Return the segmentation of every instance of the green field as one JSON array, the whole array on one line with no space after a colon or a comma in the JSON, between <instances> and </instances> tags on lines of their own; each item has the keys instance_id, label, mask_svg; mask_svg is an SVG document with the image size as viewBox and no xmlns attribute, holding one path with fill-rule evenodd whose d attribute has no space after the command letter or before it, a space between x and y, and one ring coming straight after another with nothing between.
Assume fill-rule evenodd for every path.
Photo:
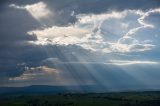
<instances>
[{"instance_id":1,"label":"green field","mask_svg":"<svg viewBox=\"0 0 160 106\"><path fill-rule=\"evenodd\" d=\"M123 93L97 93L79 94L64 94L46 95L20 95L4 96L0 98L0 106L160 106L160 92L125 92Z\"/></svg>"}]
</instances>

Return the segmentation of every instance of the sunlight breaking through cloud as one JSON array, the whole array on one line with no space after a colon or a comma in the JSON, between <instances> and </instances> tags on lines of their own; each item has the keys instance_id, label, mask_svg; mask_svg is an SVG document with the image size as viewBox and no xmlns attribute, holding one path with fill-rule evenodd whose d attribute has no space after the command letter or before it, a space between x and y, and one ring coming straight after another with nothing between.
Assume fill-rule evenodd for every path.
<instances>
[{"instance_id":1,"label":"sunlight breaking through cloud","mask_svg":"<svg viewBox=\"0 0 160 106\"><path fill-rule=\"evenodd\" d=\"M160 88L159 80L160 72L159 64L160 60L160 44L159 46L160 38L160 33L159 29L160 25L160 2L151 0L148 1L144 0L128 1L124 0L120 1L112 0L89 0L85 1L81 0L67 0L63 1L57 0L34 1L30 0L11 0L6 2L0 3L1 7L0 22L0 50L0 87L7 86L25 86L36 85L69 86L76 85L88 86L96 84L102 86L106 89L118 90L123 89L148 88Z\"/></svg>"},{"instance_id":2,"label":"sunlight breaking through cloud","mask_svg":"<svg viewBox=\"0 0 160 106\"><path fill-rule=\"evenodd\" d=\"M46 4L45 3L41 1L42 2L38 2L34 4L22 6L19 6L15 4L11 4L10 7L17 8L18 9L22 9L23 11L23 9L27 11L37 20L45 19L46 17L46 19L53 15L53 10L52 12L48 9Z\"/></svg>"},{"instance_id":3,"label":"sunlight breaking through cloud","mask_svg":"<svg viewBox=\"0 0 160 106\"><path fill-rule=\"evenodd\" d=\"M54 26L47 28L37 30L29 31L28 34L31 35L36 35L38 39L36 42L30 42L32 43L45 45L49 44L58 45L67 45L71 44L80 46L86 49L94 51L98 51L106 53L117 52L141 52L150 50L154 48L155 46L154 44L145 42L145 41L141 43L141 42L131 36L128 36L135 33L142 28L144 28L148 27L153 28L151 25L144 22L145 18L149 16L149 15L154 12L158 12L159 9L155 9L145 12L143 12L139 10L135 11L136 10L127 10L120 12L114 12L103 14L94 15L94 14L89 15L83 14L79 14L76 16L79 21L75 23L75 25L68 26L64 27L60 27ZM120 21L122 29L122 30L127 28L128 30L124 36L120 34L118 39L117 37L117 42L106 41L108 34L103 33L108 30L102 27L106 23L104 22L109 22L112 20L116 20ZM141 24L138 27L129 29L130 28L128 28L130 24L124 24L122 20L129 21L125 19L127 17L131 15L129 14L131 14L136 17L138 16L137 20L137 24ZM117 31L121 29L116 29Z\"/></svg>"}]
</instances>

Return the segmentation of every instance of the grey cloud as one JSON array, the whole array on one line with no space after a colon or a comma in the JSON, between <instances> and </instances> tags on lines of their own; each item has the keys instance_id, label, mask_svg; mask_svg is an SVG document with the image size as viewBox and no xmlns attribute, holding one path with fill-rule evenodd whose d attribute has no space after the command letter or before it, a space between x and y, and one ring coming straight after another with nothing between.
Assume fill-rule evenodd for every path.
<instances>
[{"instance_id":1,"label":"grey cloud","mask_svg":"<svg viewBox=\"0 0 160 106\"><path fill-rule=\"evenodd\" d=\"M0 17L0 21L1 25L0 23L1 31L0 29L1 36L0 34L1 38L1 44L5 44L5 43L7 44L19 41L23 41L36 40L36 37L34 36L28 36L26 33L26 31L30 30L34 28L38 27L39 24L37 23L36 22L28 13L24 11L20 11L9 8L6 8L3 12L1 12Z\"/></svg>"},{"instance_id":2,"label":"grey cloud","mask_svg":"<svg viewBox=\"0 0 160 106\"><path fill-rule=\"evenodd\" d=\"M4 75L8 76L15 75L22 72L20 72L21 68L19 69L17 66L18 63L24 61L26 57L25 52L29 52L27 50L31 49L33 47L26 42L31 41L32 41L36 40L36 36L30 36L26 34L26 31L30 30L39 26L39 25L27 12L23 11L18 11L14 9L12 9L8 7L9 3L4 2L2 8L0 16L0 38L0 67L2 71L6 71L6 73ZM16 71L17 69L18 71ZM11 72L12 71L14 72Z\"/></svg>"},{"instance_id":3,"label":"grey cloud","mask_svg":"<svg viewBox=\"0 0 160 106\"><path fill-rule=\"evenodd\" d=\"M56 15L54 18L57 21L52 21L49 23L47 24L51 26L52 24L61 25L67 25L71 23L74 24L77 20L75 16L71 16L71 15L74 10L75 14L86 14L90 13L99 14L104 12L116 10L117 11L122 11L126 9L134 9L147 10L151 8L154 8L159 7L160 3L159 0L147 0L149 1L143 0L133 0L135 1L123 0L119 1L115 0L87 0L83 1L79 0L51 0L44 0L46 1L40 0L29 0L25 1L19 0L13 0L9 2L12 3L20 5L32 4L40 1L46 2L50 9L54 11ZM66 18L63 18L64 17Z\"/></svg>"}]
</instances>

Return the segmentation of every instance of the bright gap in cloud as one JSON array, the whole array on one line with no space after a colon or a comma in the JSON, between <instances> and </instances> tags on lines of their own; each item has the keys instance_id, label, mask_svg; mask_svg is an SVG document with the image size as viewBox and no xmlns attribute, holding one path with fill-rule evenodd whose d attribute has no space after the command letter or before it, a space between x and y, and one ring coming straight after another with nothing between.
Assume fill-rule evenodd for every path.
<instances>
[{"instance_id":1,"label":"bright gap in cloud","mask_svg":"<svg viewBox=\"0 0 160 106\"><path fill-rule=\"evenodd\" d=\"M38 2L34 4L22 6L19 6L15 4L12 4L9 6L17 9L23 9L29 12L31 15L32 16L37 20L40 21L42 19L46 19L50 17L51 16L53 16L53 10L52 12L50 11L45 3L41 1L42 2Z\"/></svg>"}]
</instances>

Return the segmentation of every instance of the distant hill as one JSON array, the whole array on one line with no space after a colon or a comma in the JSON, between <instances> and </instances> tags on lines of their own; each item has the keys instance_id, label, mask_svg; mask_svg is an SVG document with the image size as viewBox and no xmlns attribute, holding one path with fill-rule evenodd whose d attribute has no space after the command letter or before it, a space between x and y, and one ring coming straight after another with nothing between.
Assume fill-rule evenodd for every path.
<instances>
[{"instance_id":1,"label":"distant hill","mask_svg":"<svg viewBox=\"0 0 160 106\"><path fill-rule=\"evenodd\" d=\"M96 86L55 86L39 85L32 85L34 86L20 87L0 87L0 94L41 94L46 93L50 94L49 93L53 94L62 93L75 93L80 92L78 93L91 92L95 92L95 88L98 92L103 90L100 90L100 87Z\"/></svg>"},{"instance_id":2,"label":"distant hill","mask_svg":"<svg viewBox=\"0 0 160 106\"><path fill-rule=\"evenodd\" d=\"M8 95L16 94L14 95L21 94L50 94L67 93L96 93L113 92L122 92L143 91L160 91L160 90L154 89L155 90L151 89L137 89L131 90L133 89L128 90L124 88L122 88L118 90L108 90L104 88L101 86L96 85L88 86L55 86L39 85L31 85L33 86L21 87L0 87L0 95L4 94L6 95L10 94Z\"/></svg>"}]
</instances>

